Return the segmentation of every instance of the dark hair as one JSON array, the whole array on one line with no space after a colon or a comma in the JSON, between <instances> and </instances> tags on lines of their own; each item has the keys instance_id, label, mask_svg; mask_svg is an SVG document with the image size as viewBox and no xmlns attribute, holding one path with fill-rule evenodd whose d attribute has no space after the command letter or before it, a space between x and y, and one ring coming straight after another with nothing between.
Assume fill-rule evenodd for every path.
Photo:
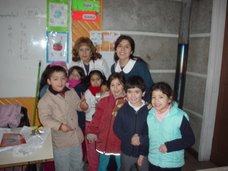
<instances>
[{"instance_id":1,"label":"dark hair","mask_svg":"<svg viewBox=\"0 0 228 171\"><path fill-rule=\"evenodd\" d=\"M151 90L151 93L156 90L160 90L163 94L166 94L168 98L172 97L173 95L172 89L168 83L164 82L158 82L154 84Z\"/></svg>"},{"instance_id":2,"label":"dark hair","mask_svg":"<svg viewBox=\"0 0 228 171\"><path fill-rule=\"evenodd\" d=\"M93 43L90 39L91 38L85 37L80 37L75 43L72 49L72 61L76 61L75 62L80 60L79 51L80 47L83 45L85 45L89 47L91 51L92 54L91 59L92 60L100 59L102 57L100 53L98 53L96 48Z\"/></svg>"},{"instance_id":3,"label":"dark hair","mask_svg":"<svg viewBox=\"0 0 228 171\"><path fill-rule=\"evenodd\" d=\"M86 79L87 81L87 85L90 86L91 85L90 81L92 76L95 75L100 75L98 76L102 79L102 83L106 81L106 79L104 75L101 71L97 70L92 70L89 74Z\"/></svg>"},{"instance_id":4,"label":"dark hair","mask_svg":"<svg viewBox=\"0 0 228 171\"><path fill-rule=\"evenodd\" d=\"M67 73L66 69L65 69L61 66L50 66L47 73L47 79L50 79L53 73L56 72L63 72L67 78Z\"/></svg>"},{"instance_id":5,"label":"dark hair","mask_svg":"<svg viewBox=\"0 0 228 171\"><path fill-rule=\"evenodd\" d=\"M47 85L48 74L50 67L50 65L47 65L43 72L41 76L39 87L39 92L40 92L42 88L46 85Z\"/></svg>"},{"instance_id":6,"label":"dark hair","mask_svg":"<svg viewBox=\"0 0 228 171\"><path fill-rule=\"evenodd\" d=\"M111 83L114 79L118 79L123 86L125 85L125 80L122 74L120 73L112 73L109 77L107 82L107 86L110 88Z\"/></svg>"},{"instance_id":7,"label":"dark hair","mask_svg":"<svg viewBox=\"0 0 228 171\"><path fill-rule=\"evenodd\" d=\"M130 44L132 53L131 53L129 57L130 59L134 59L134 56L133 56L135 49L135 43L132 37L131 37L127 35L120 35L115 42L114 47L114 51L116 51L116 50L118 46L122 41L123 40L127 40ZM120 58L118 57L116 52L115 52L114 57L115 62Z\"/></svg>"},{"instance_id":8,"label":"dark hair","mask_svg":"<svg viewBox=\"0 0 228 171\"><path fill-rule=\"evenodd\" d=\"M79 74L81 78L81 81L84 81L86 77L85 73L82 67L76 66L72 66L68 71L68 75L69 77L71 73L72 75L72 73L75 69Z\"/></svg>"},{"instance_id":9,"label":"dark hair","mask_svg":"<svg viewBox=\"0 0 228 171\"><path fill-rule=\"evenodd\" d=\"M138 88L142 90L143 93L145 90L145 85L143 79L139 76L133 76L128 79L127 80L125 86L125 91L127 92L128 89L134 88Z\"/></svg>"}]
</instances>

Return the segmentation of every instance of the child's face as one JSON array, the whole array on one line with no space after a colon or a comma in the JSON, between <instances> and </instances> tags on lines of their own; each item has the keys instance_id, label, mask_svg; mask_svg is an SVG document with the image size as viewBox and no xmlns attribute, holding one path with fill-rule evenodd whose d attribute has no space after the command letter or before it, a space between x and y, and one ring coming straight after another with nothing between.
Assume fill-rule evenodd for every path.
<instances>
[{"instance_id":1,"label":"child's face","mask_svg":"<svg viewBox=\"0 0 228 171\"><path fill-rule=\"evenodd\" d=\"M170 96L170 98L160 90L154 90L152 93L152 106L160 113L161 113L165 112L168 108L172 100Z\"/></svg>"},{"instance_id":2,"label":"child's face","mask_svg":"<svg viewBox=\"0 0 228 171\"><path fill-rule=\"evenodd\" d=\"M53 72L50 78L48 80L47 78L48 85L51 85L54 90L58 92L61 92L64 88L66 84L67 78L64 72Z\"/></svg>"},{"instance_id":3,"label":"child's face","mask_svg":"<svg viewBox=\"0 0 228 171\"><path fill-rule=\"evenodd\" d=\"M102 80L99 75L95 74L93 74L90 79L90 82L91 86L100 86L102 82Z\"/></svg>"},{"instance_id":4,"label":"child's face","mask_svg":"<svg viewBox=\"0 0 228 171\"><path fill-rule=\"evenodd\" d=\"M130 103L134 106L136 107L141 106L142 102L143 93L141 89L136 87L134 88L132 88L128 89L126 93L127 93L127 98Z\"/></svg>"},{"instance_id":5,"label":"child's face","mask_svg":"<svg viewBox=\"0 0 228 171\"><path fill-rule=\"evenodd\" d=\"M69 80L80 80L81 78L81 77L77 70L74 69L73 71L69 76Z\"/></svg>"},{"instance_id":6,"label":"child's face","mask_svg":"<svg viewBox=\"0 0 228 171\"><path fill-rule=\"evenodd\" d=\"M110 86L110 90L115 98L116 98L120 97L124 95L124 88L120 81L118 80L120 79L113 79L111 82Z\"/></svg>"},{"instance_id":7,"label":"child's face","mask_svg":"<svg viewBox=\"0 0 228 171\"><path fill-rule=\"evenodd\" d=\"M105 84L101 85L100 89L100 93L104 93L109 91L109 87L108 89L107 85L103 85Z\"/></svg>"},{"instance_id":8,"label":"child's face","mask_svg":"<svg viewBox=\"0 0 228 171\"><path fill-rule=\"evenodd\" d=\"M83 62L87 64L87 62L88 64L91 58L91 54L92 54L90 47L86 45L81 45L79 49L79 52L78 53L80 58Z\"/></svg>"}]
</instances>

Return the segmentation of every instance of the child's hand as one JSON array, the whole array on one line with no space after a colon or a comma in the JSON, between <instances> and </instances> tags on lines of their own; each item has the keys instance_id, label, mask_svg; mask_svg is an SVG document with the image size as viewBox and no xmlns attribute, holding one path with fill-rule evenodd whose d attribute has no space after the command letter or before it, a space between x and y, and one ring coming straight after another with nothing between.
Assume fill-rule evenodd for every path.
<instances>
[{"instance_id":1,"label":"child's hand","mask_svg":"<svg viewBox=\"0 0 228 171\"><path fill-rule=\"evenodd\" d=\"M151 103L150 102L147 106L148 110L149 110L153 107Z\"/></svg>"},{"instance_id":2,"label":"child's hand","mask_svg":"<svg viewBox=\"0 0 228 171\"><path fill-rule=\"evenodd\" d=\"M140 144L140 138L138 134L134 134L131 139L131 144L135 146L139 146Z\"/></svg>"},{"instance_id":3,"label":"child's hand","mask_svg":"<svg viewBox=\"0 0 228 171\"><path fill-rule=\"evenodd\" d=\"M159 147L159 151L162 153L166 153L167 152L167 148L165 144L163 144Z\"/></svg>"},{"instance_id":4,"label":"child's hand","mask_svg":"<svg viewBox=\"0 0 228 171\"><path fill-rule=\"evenodd\" d=\"M80 107L82 111L86 111L88 108L88 103L87 105L86 100L83 94L82 93L81 98Z\"/></svg>"},{"instance_id":5,"label":"child's hand","mask_svg":"<svg viewBox=\"0 0 228 171\"><path fill-rule=\"evenodd\" d=\"M142 155L140 155L137 161L137 165L140 166L142 166L144 158L144 156Z\"/></svg>"},{"instance_id":6,"label":"child's hand","mask_svg":"<svg viewBox=\"0 0 228 171\"><path fill-rule=\"evenodd\" d=\"M91 143L95 141L97 141L97 135L95 134L87 134L86 137L90 144Z\"/></svg>"},{"instance_id":7,"label":"child's hand","mask_svg":"<svg viewBox=\"0 0 228 171\"><path fill-rule=\"evenodd\" d=\"M63 131L64 132L73 131L73 129L67 125L62 123L59 128L59 130Z\"/></svg>"}]
</instances>

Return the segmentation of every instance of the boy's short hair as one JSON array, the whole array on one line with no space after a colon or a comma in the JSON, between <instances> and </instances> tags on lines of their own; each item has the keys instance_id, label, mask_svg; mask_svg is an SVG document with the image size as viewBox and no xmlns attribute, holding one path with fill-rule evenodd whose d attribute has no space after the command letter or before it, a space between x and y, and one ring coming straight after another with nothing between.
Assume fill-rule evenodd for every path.
<instances>
[{"instance_id":1,"label":"boy's short hair","mask_svg":"<svg viewBox=\"0 0 228 171\"><path fill-rule=\"evenodd\" d=\"M48 79L50 79L52 74L55 72L63 72L67 78L67 71L65 70L66 69L61 66L52 66L48 69L47 78Z\"/></svg>"},{"instance_id":2,"label":"boy's short hair","mask_svg":"<svg viewBox=\"0 0 228 171\"><path fill-rule=\"evenodd\" d=\"M143 93L145 91L145 87L144 80L139 76L133 76L128 79L127 80L125 86L125 91L127 92L128 89L134 88L138 88L142 90Z\"/></svg>"}]
</instances>

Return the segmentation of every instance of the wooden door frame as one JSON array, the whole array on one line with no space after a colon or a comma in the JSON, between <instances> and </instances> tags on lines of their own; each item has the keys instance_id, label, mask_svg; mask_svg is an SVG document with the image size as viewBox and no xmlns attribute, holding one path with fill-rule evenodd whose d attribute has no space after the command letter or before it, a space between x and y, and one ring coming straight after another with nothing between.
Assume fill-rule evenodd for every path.
<instances>
[{"instance_id":1,"label":"wooden door frame","mask_svg":"<svg viewBox=\"0 0 228 171\"><path fill-rule=\"evenodd\" d=\"M214 130L216 112L217 108L217 103L219 91L220 75L223 50L224 32L225 28L226 10L227 0L213 0L212 14L211 23L211 31L210 40L209 55L207 75L205 94L204 108L202 120L201 134L200 139L200 144L198 154L198 160L203 161L210 160Z\"/></svg>"}]
</instances>

